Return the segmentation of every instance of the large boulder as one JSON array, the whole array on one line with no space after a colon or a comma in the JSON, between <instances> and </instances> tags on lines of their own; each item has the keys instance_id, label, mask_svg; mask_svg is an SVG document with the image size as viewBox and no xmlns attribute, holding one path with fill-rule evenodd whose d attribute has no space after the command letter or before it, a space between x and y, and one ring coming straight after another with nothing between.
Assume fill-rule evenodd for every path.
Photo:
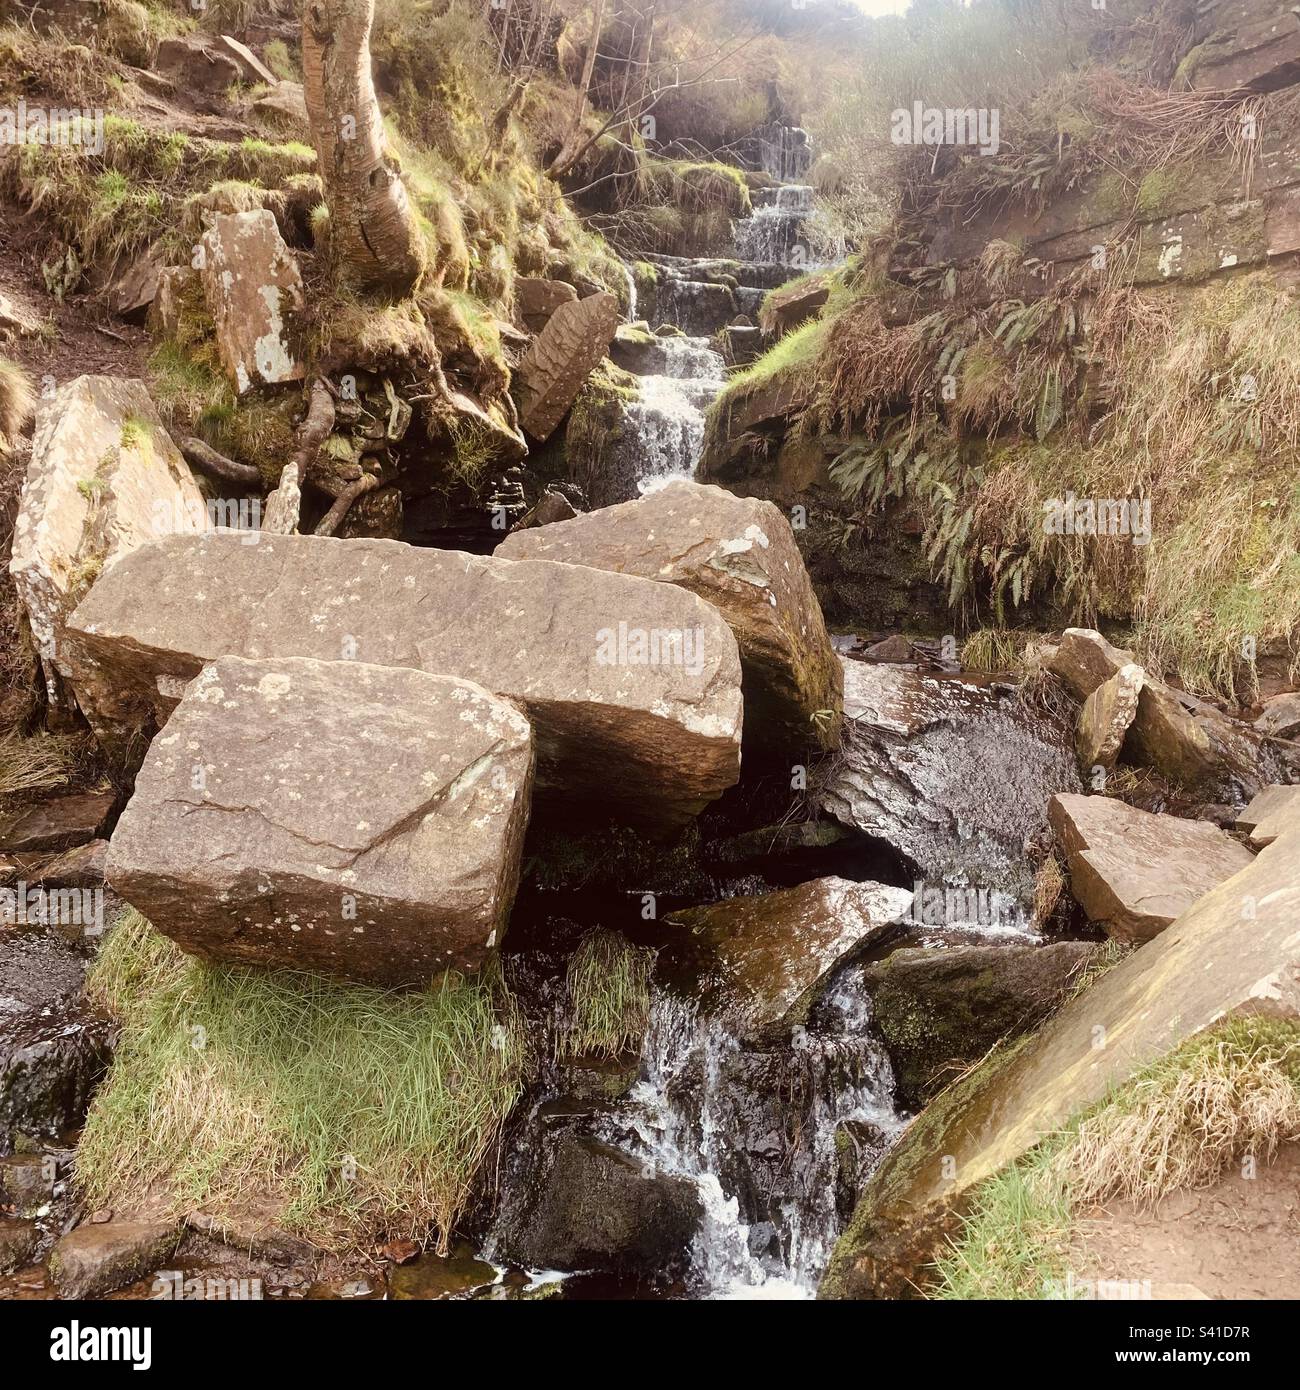
<instances>
[{"instance_id":1,"label":"large boulder","mask_svg":"<svg viewBox=\"0 0 1300 1390\"><path fill-rule=\"evenodd\" d=\"M159 930L196 955L242 963L308 969L388 986L423 985L444 969L476 970L503 934L517 885L534 769L530 728L520 711L465 680L357 662L223 657L197 676L150 750L110 845L107 872L112 886Z\"/></svg>"},{"instance_id":2,"label":"large boulder","mask_svg":"<svg viewBox=\"0 0 1300 1390\"><path fill-rule=\"evenodd\" d=\"M289 342L291 317L301 312L304 303L302 281L297 261L282 238L273 213L264 209L215 216L202 239L202 281L205 301L213 319L220 362L240 395L256 384L278 384L302 379L306 370Z\"/></svg>"},{"instance_id":3,"label":"large boulder","mask_svg":"<svg viewBox=\"0 0 1300 1390\"><path fill-rule=\"evenodd\" d=\"M1274 844L1184 912L1172 926L1132 953L1071 1002L1020 1047L978 1069L929 1106L909 1128L870 1181L833 1256L818 1293L823 1298L887 1298L913 1295L945 1234L954 1230L978 1183L1009 1165L1143 1067L1197 1034L1237 1014L1260 1014L1300 1021L1300 882L1294 870L1300 850L1300 812Z\"/></svg>"},{"instance_id":4,"label":"large boulder","mask_svg":"<svg viewBox=\"0 0 1300 1390\"><path fill-rule=\"evenodd\" d=\"M66 616L100 572L134 548L169 531L198 531L205 523L205 502L188 466L163 427L142 381L104 376L80 376L67 384L40 405L13 541L10 569L29 619L53 697L58 700L63 627Z\"/></svg>"},{"instance_id":5,"label":"large boulder","mask_svg":"<svg viewBox=\"0 0 1300 1390\"><path fill-rule=\"evenodd\" d=\"M1092 768L1110 769L1114 767L1126 735L1137 713L1140 694L1146 679L1143 668L1130 662L1096 687L1086 699L1081 710L1076 740L1080 764L1086 776Z\"/></svg>"},{"instance_id":6,"label":"large boulder","mask_svg":"<svg viewBox=\"0 0 1300 1390\"><path fill-rule=\"evenodd\" d=\"M201 537L176 537L147 548L101 577L74 618L78 700L107 741L165 719L201 666L220 656L350 658L381 666L406 666L470 680L523 706L535 727L539 787L593 813L613 813L654 830L678 827L738 779L742 713L739 659L734 638L717 611L693 594L638 578L547 562L515 562L376 540L259 535L217 531Z\"/></svg>"},{"instance_id":7,"label":"large boulder","mask_svg":"<svg viewBox=\"0 0 1300 1390\"><path fill-rule=\"evenodd\" d=\"M1205 800L1239 805L1251 798L1268 779L1267 771L1261 769L1261 738L1252 727L1233 720L1213 706L1182 691L1148 680L1139 694L1137 710L1125 743L1125 761L1154 768L1170 781Z\"/></svg>"},{"instance_id":8,"label":"large boulder","mask_svg":"<svg viewBox=\"0 0 1300 1390\"><path fill-rule=\"evenodd\" d=\"M1098 948L1090 943L1069 941L1040 946L1012 944L956 946L944 949L903 948L863 968L864 981L872 999L874 1024L888 1049L896 1083L896 1100L914 1110L929 1102L937 1092L979 1060L1000 1040L1033 1030L1058 1005Z\"/></svg>"},{"instance_id":9,"label":"large boulder","mask_svg":"<svg viewBox=\"0 0 1300 1390\"><path fill-rule=\"evenodd\" d=\"M828 975L849 956L891 932L908 913L914 895L908 890L870 882L859 883L835 877L815 880L780 892L731 899L673 914L669 923L682 934L661 951L656 968L658 980L698 1001L705 1011L719 1015L735 1032L757 1035L790 1028L801 1020Z\"/></svg>"},{"instance_id":10,"label":"large boulder","mask_svg":"<svg viewBox=\"0 0 1300 1390\"><path fill-rule=\"evenodd\" d=\"M673 583L700 595L720 610L737 638L744 675L747 734L780 746L818 745L831 749L839 743L843 674L788 521L772 503L734 496L723 489L679 480L643 498L509 536L495 553L506 558L561 561Z\"/></svg>"},{"instance_id":11,"label":"large boulder","mask_svg":"<svg viewBox=\"0 0 1300 1390\"><path fill-rule=\"evenodd\" d=\"M1199 898L1252 861L1250 852L1215 824L1147 812L1106 796L1058 795L1052 798L1048 815L1067 858L1072 892L1091 920L1100 924L1112 938L1127 943L1146 941L1164 929Z\"/></svg>"},{"instance_id":12,"label":"large boulder","mask_svg":"<svg viewBox=\"0 0 1300 1390\"><path fill-rule=\"evenodd\" d=\"M1093 629L1070 628L1064 631L1061 641L1049 658L1046 666L1063 681L1080 700L1085 700L1102 684L1116 675L1125 666L1134 663L1134 655L1130 650L1115 647Z\"/></svg>"},{"instance_id":13,"label":"large boulder","mask_svg":"<svg viewBox=\"0 0 1300 1390\"><path fill-rule=\"evenodd\" d=\"M561 303L553 311L516 370L520 422L526 434L541 443L547 439L561 422L590 373L605 356L620 320L619 301L610 293L599 293L583 299Z\"/></svg>"},{"instance_id":14,"label":"large boulder","mask_svg":"<svg viewBox=\"0 0 1300 1390\"><path fill-rule=\"evenodd\" d=\"M817 792L822 807L838 820L894 847L915 875L932 884L970 884L1030 911L1036 893L1036 867L1026 848L1048 840L1047 803L1053 792L1081 790L1071 728L1062 720L1030 710L1013 689L991 681L926 674L912 667L844 659L845 736L840 756L832 762Z\"/></svg>"},{"instance_id":15,"label":"large boulder","mask_svg":"<svg viewBox=\"0 0 1300 1390\"><path fill-rule=\"evenodd\" d=\"M1276 785L1263 788L1236 817L1236 827L1248 833L1252 844L1261 848L1273 843L1288 826L1300 820L1300 785Z\"/></svg>"}]
</instances>

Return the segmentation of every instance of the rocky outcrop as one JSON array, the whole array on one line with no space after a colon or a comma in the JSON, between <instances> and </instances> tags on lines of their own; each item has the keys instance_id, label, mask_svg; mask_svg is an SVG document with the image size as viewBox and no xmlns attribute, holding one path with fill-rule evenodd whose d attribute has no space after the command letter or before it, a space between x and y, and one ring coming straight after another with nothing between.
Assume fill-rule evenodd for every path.
<instances>
[{"instance_id":1,"label":"rocky outcrop","mask_svg":"<svg viewBox=\"0 0 1300 1390\"><path fill-rule=\"evenodd\" d=\"M495 553L506 558L562 561L677 584L718 607L737 639L744 675L746 733L768 746L784 749L813 745L831 749L839 743L843 675L787 519L770 503L736 497L721 489L680 480L639 499L508 537Z\"/></svg>"},{"instance_id":2,"label":"rocky outcrop","mask_svg":"<svg viewBox=\"0 0 1300 1390\"><path fill-rule=\"evenodd\" d=\"M819 802L837 820L889 845L905 857L914 874L931 883L966 883L1028 911L1035 894L1035 867L1025 849L1047 838L1046 806L1053 792L1081 789L1069 726L1030 710L1010 688L987 681L926 674L914 668L844 659L845 736L841 756L832 764L817 791Z\"/></svg>"},{"instance_id":3,"label":"rocky outcrop","mask_svg":"<svg viewBox=\"0 0 1300 1390\"><path fill-rule=\"evenodd\" d=\"M1086 776L1091 768L1110 769L1114 766L1128 731L1136 715L1141 691L1146 680L1143 668L1129 662L1094 689L1084 702L1080 715L1076 744L1080 764Z\"/></svg>"},{"instance_id":4,"label":"rocky outcrop","mask_svg":"<svg viewBox=\"0 0 1300 1390\"><path fill-rule=\"evenodd\" d=\"M1209 801L1239 805L1250 798L1269 778L1261 768L1260 737L1249 726L1238 723L1208 703L1158 682L1146 681L1139 697L1137 711L1125 745L1125 761L1154 768L1171 782Z\"/></svg>"},{"instance_id":5,"label":"rocky outcrop","mask_svg":"<svg viewBox=\"0 0 1300 1390\"><path fill-rule=\"evenodd\" d=\"M112 1033L109 1023L88 1011L81 999L86 962L78 948L56 930L11 926L17 916L28 915L38 904L58 906L61 931L71 933L102 928L79 894L17 900L17 890L0 890L0 902L4 907L4 942L0 954L0 1154L11 1152L18 1135L53 1138L79 1126L95 1086L108 1063Z\"/></svg>"},{"instance_id":6,"label":"rocky outcrop","mask_svg":"<svg viewBox=\"0 0 1300 1390\"><path fill-rule=\"evenodd\" d=\"M1089 917L1113 938L1129 944L1149 940L1216 885L1251 863L1251 853L1214 824L1145 812L1112 798L1101 796L1058 795L1052 798L1048 815L1067 859L1072 892Z\"/></svg>"},{"instance_id":7,"label":"rocky outcrop","mask_svg":"<svg viewBox=\"0 0 1300 1390\"><path fill-rule=\"evenodd\" d=\"M170 1256L179 1239L178 1227L164 1223L118 1221L82 1225L60 1239L50 1254L48 1265L50 1279L61 1297L67 1299L97 1298L133 1282L154 1271Z\"/></svg>"},{"instance_id":8,"label":"rocky outcrop","mask_svg":"<svg viewBox=\"0 0 1300 1390\"><path fill-rule=\"evenodd\" d=\"M291 319L304 308L302 281L297 262L282 238L273 213L263 210L216 215L202 238L202 280L205 300L214 322L218 352L226 373L240 395L256 384L274 384L301 380L305 370L289 341Z\"/></svg>"},{"instance_id":9,"label":"rocky outcrop","mask_svg":"<svg viewBox=\"0 0 1300 1390\"><path fill-rule=\"evenodd\" d=\"M577 292L572 286L562 281L536 277L518 276L514 282L516 311L521 322L530 333L541 333L553 315L562 305L576 301L578 297Z\"/></svg>"},{"instance_id":10,"label":"rocky outcrop","mask_svg":"<svg viewBox=\"0 0 1300 1390\"><path fill-rule=\"evenodd\" d=\"M1262 848L1272 843L1292 825L1300 823L1300 786L1269 786L1258 793L1236 819L1236 828L1248 832L1252 845Z\"/></svg>"},{"instance_id":11,"label":"rocky outcrop","mask_svg":"<svg viewBox=\"0 0 1300 1390\"><path fill-rule=\"evenodd\" d=\"M590 815L617 815L655 830L678 827L738 779L742 712L740 666L735 640L717 612L694 594L638 578L547 562L515 562L382 541L262 536L254 543L231 531L158 543L104 575L75 616L75 680L81 705L106 741L164 720L202 665L220 656L350 658L380 666L404 666L473 681L523 707L534 725L538 755L538 787Z\"/></svg>"},{"instance_id":12,"label":"rocky outcrop","mask_svg":"<svg viewBox=\"0 0 1300 1390\"><path fill-rule=\"evenodd\" d=\"M1293 816L1279 840L1181 915L1175 924L1122 960L1020 1047L983 1066L936 1101L910 1127L871 1180L835 1250L818 1295L824 1298L887 1298L913 1295L944 1233L952 1230L978 1184L1016 1159L1144 1066L1197 1034L1234 1015L1264 1013L1282 1019L1300 1020L1300 885L1293 870L1300 847L1300 820ZM1242 916L1248 902L1254 917Z\"/></svg>"},{"instance_id":13,"label":"rocky outcrop","mask_svg":"<svg viewBox=\"0 0 1300 1390\"><path fill-rule=\"evenodd\" d=\"M893 1069L898 1103L918 1110L1004 1038L1018 1036L1037 1027L1063 999L1098 948L1087 942L1060 942L1049 945L967 945L944 949L904 948L862 968L865 984L872 997L874 1025L886 1044Z\"/></svg>"},{"instance_id":14,"label":"rocky outcrop","mask_svg":"<svg viewBox=\"0 0 1300 1390\"><path fill-rule=\"evenodd\" d=\"M565 416L589 374L605 356L620 319L618 300L610 293L599 293L578 301L567 301L554 309L516 371L516 385L521 425L525 433L538 442L546 441Z\"/></svg>"},{"instance_id":15,"label":"rocky outcrop","mask_svg":"<svg viewBox=\"0 0 1300 1390\"><path fill-rule=\"evenodd\" d=\"M1047 668L1064 682L1078 699L1086 701L1100 685L1116 676L1126 666L1135 663L1132 651L1115 647L1093 629L1068 628L1064 631L1061 641L1047 660Z\"/></svg>"},{"instance_id":16,"label":"rocky outcrop","mask_svg":"<svg viewBox=\"0 0 1300 1390\"><path fill-rule=\"evenodd\" d=\"M790 1028L801 1019L828 975L848 956L892 931L907 914L913 900L911 891L876 883L857 883L839 878L824 878L771 894L736 898L674 914L669 923L682 934L661 951L657 965L657 979L697 1001L705 1011L719 1015L735 1032L752 1036Z\"/></svg>"},{"instance_id":17,"label":"rocky outcrop","mask_svg":"<svg viewBox=\"0 0 1300 1390\"><path fill-rule=\"evenodd\" d=\"M10 569L36 640L52 694L57 695L64 618L102 569L147 540L169 533L200 530L206 521L204 500L188 466L162 426L143 382L106 376L80 376L40 405L14 536Z\"/></svg>"},{"instance_id":18,"label":"rocky outcrop","mask_svg":"<svg viewBox=\"0 0 1300 1390\"><path fill-rule=\"evenodd\" d=\"M651 1171L616 1149L586 1137L566 1133L542 1150L542 1170L520 1210L505 1212L498 1235L502 1255L528 1268L572 1271L595 1268L643 1274L647 1270L669 1275L678 1270L704 1214L697 1188L686 1178Z\"/></svg>"},{"instance_id":19,"label":"rocky outcrop","mask_svg":"<svg viewBox=\"0 0 1300 1390\"><path fill-rule=\"evenodd\" d=\"M198 956L242 963L308 969L386 986L425 985L445 969L476 970L503 934L516 889L534 769L530 728L518 710L468 682L406 669L292 658L254 660L226 657L213 662L194 680L150 750L110 845L107 873L113 887L158 929Z\"/></svg>"}]
</instances>

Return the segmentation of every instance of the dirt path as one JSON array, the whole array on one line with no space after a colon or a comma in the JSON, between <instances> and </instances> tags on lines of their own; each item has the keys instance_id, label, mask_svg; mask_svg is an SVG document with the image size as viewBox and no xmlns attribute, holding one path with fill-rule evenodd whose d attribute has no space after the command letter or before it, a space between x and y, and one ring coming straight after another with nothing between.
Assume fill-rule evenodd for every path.
<instances>
[{"instance_id":1,"label":"dirt path","mask_svg":"<svg viewBox=\"0 0 1300 1390\"><path fill-rule=\"evenodd\" d=\"M1138 1286L1126 1295L1145 1297L1144 1282L1149 1281L1151 1298L1300 1299L1300 1142L1281 1147L1274 1163L1249 1180L1234 1168L1210 1189L1172 1194L1150 1212L1137 1211L1128 1203L1115 1203L1084 1223L1074 1265L1076 1279L1121 1281Z\"/></svg>"}]
</instances>

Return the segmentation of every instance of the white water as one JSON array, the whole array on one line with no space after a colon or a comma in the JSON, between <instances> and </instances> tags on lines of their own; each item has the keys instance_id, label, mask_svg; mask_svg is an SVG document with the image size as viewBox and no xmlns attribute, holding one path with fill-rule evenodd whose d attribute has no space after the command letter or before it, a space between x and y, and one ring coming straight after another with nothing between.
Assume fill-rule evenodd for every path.
<instances>
[{"instance_id":1,"label":"white water","mask_svg":"<svg viewBox=\"0 0 1300 1390\"><path fill-rule=\"evenodd\" d=\"M738 257L749 261L791 266L796 271L819 269L827 264L815 254L807 231L817 226L812 187L803 185L785 185L778 189L774 203L756 208L750 217L734 223L734 241Z\"/></svg>"},{"instance_id":2,"label":"white water","mask_svg":"<svg viewBox=\"0 0 1300 1390\"><path fill-rule=\"evenodd\" d=\"M639 377L639 397L626 408L626 419L638 453L635 465L638 492L650 493L676 479L692 479L703 446L705 411L721 390L725 380L724 361L703 338L669 337L658 340L663 372Z\"/></svg>"}]
</instances>

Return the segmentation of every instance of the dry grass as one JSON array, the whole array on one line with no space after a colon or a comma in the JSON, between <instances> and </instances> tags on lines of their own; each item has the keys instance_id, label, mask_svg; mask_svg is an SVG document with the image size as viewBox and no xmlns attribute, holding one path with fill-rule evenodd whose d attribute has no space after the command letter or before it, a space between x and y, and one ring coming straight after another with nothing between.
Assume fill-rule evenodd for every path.
<instances>
[{"instance_id":1,"label":"dry grass","mask_svg":"<svg viewBox=\"0 0 1300 1390\"><path fill-rule=\"evenodd\" d=\"M0 459L12 451L30 421L35 408L36 396L32 383L22 368L8 359L0 358Z\"/></svg>"},{"instance_id":2,"label":"dry grass","mask_svg":"<svg viewBox=\"0 0 1300 1390\"><path fill-rule=\"evenodd\" d=\"M598 931L586 937L571 957L566 976L567 1010L556 1032L555 1054L560 1057L613 1057L640 1046L649 1018L654 952L633 945L615 931Z\"/></svg>"},{"instance_id":3,"label":"dry grass","mask_svg":"<svg viewBox=\"0 0 1300 1390\"><path fill-rule=\"evenodd\" d=\"M93 766L95 745L91 736L83 734L39 734L27 737L11 731L0 735L0 809L12 799L22 798L67 787L81 778Z\"/></svg>"}]
</instances>

